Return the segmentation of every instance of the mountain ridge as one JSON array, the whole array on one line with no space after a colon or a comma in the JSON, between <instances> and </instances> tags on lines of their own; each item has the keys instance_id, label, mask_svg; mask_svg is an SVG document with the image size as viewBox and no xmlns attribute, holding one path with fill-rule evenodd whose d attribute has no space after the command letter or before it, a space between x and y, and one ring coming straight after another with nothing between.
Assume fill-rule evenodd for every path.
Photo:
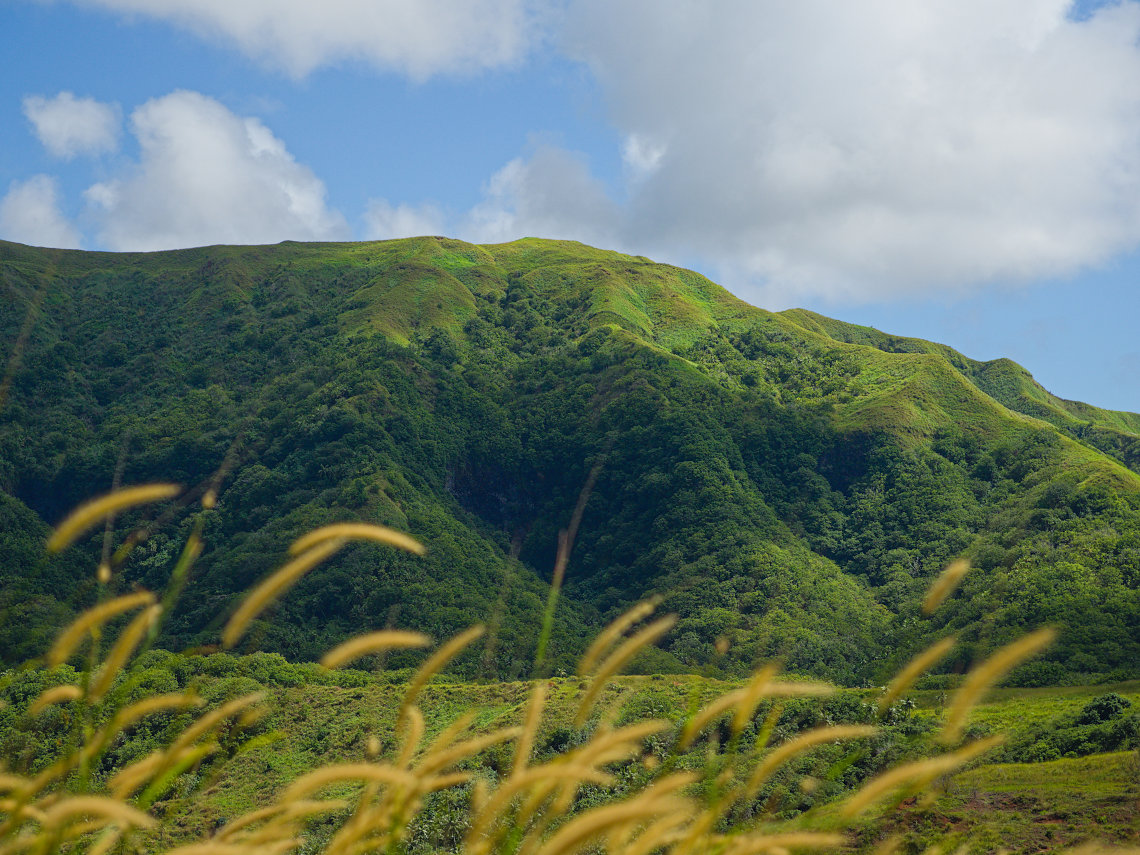
<instances>
[{"instance_id":1,"label":"mountain ridge","mask_svg":"<svg viewBox=\"0 0 1140 855\"><path fill-rule=\"evenodd\" d=\"M165 644L205 644L241 589L272 568L291 536L332 519L359 518L409 529L432 548L423 563L356 548L306 579L254 636L254 645L306 659L353 631L395 622L441 635L480 620L496 625L495 643L465 666L470 672L509 677L530 667L556 542L590 477L594 476L557 619L550 669L570 660L602 619L645 595L659 593L681 621L669 640L636 666L644 670L745 670L761 657L780 656L800 670L848 682L872 679L939 632L958 631L967 642L954 670L1039 619L1072 627L1026 681L1112 673L1140 659L1134 628L1140 623L1140 416L1060 401L1009 361L977 362L943 345L879 333L801 310L774 313L750 306L695 272L572 242L528 239L486 247L429 237L385 242L228 247L120 254L36 249L0 242L0 333L10 353L23 342L0 421L0 492L12 510L12 548L22 557L0 579L1 644L11 662L94 592L93 582L69 576L81 553L99 549L101 535L59 559L34 558L34 543L72 504L107 489L113 478L206 483L225 467L210 543L194 581L196 598L174 617ZM123 567L116 584L162 585L184 522L158 528ZM945 562L964 553L976 562L962 594L933 621L918 616L920 593Z\"/></svg>"}]
</instances>

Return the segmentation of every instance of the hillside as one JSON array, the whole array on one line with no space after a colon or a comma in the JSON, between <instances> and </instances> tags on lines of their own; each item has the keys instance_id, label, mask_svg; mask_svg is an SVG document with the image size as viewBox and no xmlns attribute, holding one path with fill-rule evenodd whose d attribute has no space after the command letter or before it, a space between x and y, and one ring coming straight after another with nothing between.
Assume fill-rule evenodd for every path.
<instances>
[{"instance_id":1,"label":"hillside","mask_svg":"<svg viewBox=\"0 0 1140 855\"><path fill-rule=\"evenodd\" d=\"M808 329L821 332L838 341L868 345L889 353L931 353L941 356L985 393L1012 410L1047 421L1070 436L1085 442L1125 463L1135 470L1140 462L1140 414L1105 410L1079 402L1057 398L1037 383L1029 372L1011 360L1003 358L982 362L968 358L946 346L919 339L890 335L871 328L845 323L800 308L781 313Z\"/></svg>"},{"instance_id":2,"label":"hillside","mask_svg":"<svg viewBox=\"0 0 1140 855\"><path fill-rule=\"evenodd\" d=\"M0 410L0 533L8 560L0 571L0 645L8 662L31 656L70 611L94 595L85 570L102 549L103 532L56 560L41 557L46 528L80 501L120 483L167 480L220 492L197 571L162 643L175 649L212 643L237 594L278 564L295 534L328 521L360 518L408 530L431 548L424 560L359 545L309 575L251 635L251 646L305 659L361 629L397 624L443 637L479 620L492 626L487 645L463 666L468 673L508 679L529 673L558 537L582 498L584 511L556 618L549 670L568 666L597 627L631 602L655 592L682 618L660 650L636 664L641 671L744 672L760 658L782 657L789 668L851 683L879 679L931 636L953 628L965 642L951 671L1031 625L1062 625L1060 643L1018 677L1027 684L1133 674L1140 659L1140 417L1056 399L1008 359L981 364L938 344L890 336L798 310L775 314L747 305L697 273L572 243L529 239L492 247L422 238L374 243L220 247L142 254L41 250L0 242L0 341L11 358ZM188 529L176 506L157 519L116 577L119 585L162 586ZM934 573L960 553L976 564L959 594L931 620L919 617L918 601ZM120 520L122 536L141 520Z\"/></svg>"}]
</instances>

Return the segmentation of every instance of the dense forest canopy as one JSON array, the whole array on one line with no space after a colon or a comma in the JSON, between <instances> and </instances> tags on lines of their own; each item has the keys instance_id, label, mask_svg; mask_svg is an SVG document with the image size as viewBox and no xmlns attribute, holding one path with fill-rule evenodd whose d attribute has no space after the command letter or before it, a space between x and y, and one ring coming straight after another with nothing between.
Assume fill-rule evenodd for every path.
<instances>
[{"instance_id":1,"label":"dense forest canopy","mask_svg":"<svg viewBox=\"0 0 1140 855\"><path fill-rule=\"evenodd\" d=\"M407 530L430 548L425 558L358 544L308 575L249 636L249 647L309 660L352 633L387 626L414 627L440 638L480 621L493 630L460 666L469 674L509 679L530 672L560 531L584 502L545 669L568 668L598 627L637 600L656 593L681 620L661 646L634 663L643 672L744 673L761 660L780 657L788 668L849 683L879 680L933 638L953 630L964 643L944 668L954 672L1030 627L1053 623L1063 630L1055 647L1014 676L1026 685L1136 673L1140 645L1140 416L1057 399L1009 360L978 363L942 345L884 334L798 310L775 314L747 305L696 273L574 243L529 239L491 247L419 238L371 243L221 247L141 254L40 250L0 241L0 337L8 357L0 401L0 648L7 663L37 655L61 623L95 594L90 570L104 546L102 530L59 557L44 556L45 534L72 506L117 484L172 480L201 491L215 484L220 497L194 577L160 642L173 650L212 644L239 594L281 562L294 536L325 522L360 519ZM116 575L117 586L163 586L188 529L175 504L147 518L128 514L116 522L120 537L143 523L148 533ZM964 554L976 567L934 619L920 615L922 593L946 562Z\"/></svg>"}]
</instances>

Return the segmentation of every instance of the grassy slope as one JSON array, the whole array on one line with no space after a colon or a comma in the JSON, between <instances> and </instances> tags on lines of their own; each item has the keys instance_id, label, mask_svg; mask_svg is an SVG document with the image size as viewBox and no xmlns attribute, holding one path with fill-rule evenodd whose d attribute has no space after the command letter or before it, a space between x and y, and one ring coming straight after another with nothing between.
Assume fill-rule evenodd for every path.
<instances>
[{"instance_id":1,"label":"grassy slope","mask_svg":"<svg viewBox=\"0 0 1140 855\"><path fill-rule=\"evenodd\" d=\"M711 327L746 328L762 319L774 321L806 343L850 349L863 368L855 380L864 387L857 400L842 408L841 424L848 430L880 429L907 439L927 439L941 427L961 423L991 437L1008 430L1010 421L1031 426L1036 422L1017 418L1025 415L1067 428L1086 423L1129 436L1140 436L1140 414L1103 410L1086 404L1059 400L1040 387L1025 370L1008 359L982 363L969 359L947 347L917 339L891 337L874 330L829 319L804 310L790 310L777 315L747 304L695 273L610 252L593 250L579 243L528 240L487 248L500 263L524 270L527 282L557 299L587 287L590 293L589 316L592 324L614 322L646 341L677 352ZM1115 484L1140 490L1140 476L1072 445L1072 460L1081 462L1087 474L1102 474ZM997 381L998 374L1016 378L1016 385Z\"/></svg>"},{"instance_id":2,"label":"grassy slope","mask_svg":"<svg viewBox=\"0 0 1140 855\"><path fill-rule=\"evenodd\" d=\"M891 832L902 834L910 847L920 849L937 838L945 849L971 841L972 851L1045 852L1093 839L1134 845L1140 841L1140 819L1133 806L1140 793L1140 757L1133 751L1030 764L995 763L985 760L943 782L944 790L932 803L918 804L912 799L862 820L857 839L862 852ZM376 734L386 746L392 739L400 686L349 688L314 686L270 690L273 712L267 724L282 736L274 745L237 758L206 790L205 810L196 804L194 822L204 828L264 804L290 780L322 764L363 760L367 735ZM1008 734L1012 742L1034 725L1064 719L1097 695L1114 689L1140 706L1140 683L1111 686L1040 690L997 690L972 714L970 722ZM475 731L521 722L528 701L529 683L478 684L434 683L427 688L422 705L428 716L428 734L436 733L461 714L475 711ZM664 678L620 677L607 694L608 714L624 721L651 716L676 719L692 708L734 687L737 683L678 676ZM536 743L538 757L546 756L561 733L565 739L580 690L578 679L548 680L548 712ZM766 806L772 814L795 813L795 787ZM918 691L919 717L933 711L934 694ZM832 759L816 770L810 760L797 765L798 773L823 775ZM491 768L510 759L489 752L482 761ZM688 760L700 764L707 745L699 743ZM873 699L872 693L846 690L854 699ZM176 815L187 807L174 802L168 808Z\"/></svg>"},{"instance_id":3,"label":"grassy slope","mask_svg":"<svg viewBox=\"0 0 1140 855\"><path fill-rule=\"evenodd\" d=\"M1121 444L1140 437L1140 414L1102 409L1080 402L1058 398L1039 385L1027 370L1011 360L1003 358L983 362L971 359L944 345L919 339L887 334L874 329L828 318L806 310L794 309L781 313L807 329L817 331L838 341L865 345L890 353L919 353L937 355L989 397L1016 412L1044 420L1074 435L1092 442L1101 450L1117 454Z\"/></svg>"},{"instance_id":4,"label":"grassy slope","mask_svg":"<svg viewBox=\"0 0 1140 855\"><path fill-rule=\"evenodd\" d=\"M1096 839L1135 844L1140 838L1140 822L1134 805L1139 793L1136 752L1120 752L1032 764L991 764L954 777L934 810L978 843L993 850L1014 844L1016 851L1050 851Z\"/></svg>"},{"instance_id":5,"label":"grassy slope","mask_svg":"<svg viewBox=\"0 0 1140 855\"><path fill-rule=\"evenodd\" d=\"M426 568L359 550L297 592L277 621L308 633L290 637L266 624L260 644L307 657L354 628L409 618L440 636L475 620L497 620L509 637L494 673L516 673L528 656L512 647L535 633L552 547L595 454L611 449L582 533L560 631L570 652L599 615L652 589L666 592L692 638L674 652L671 667L693 667L726 634L738 658L784 654L803 667L833 668L852 653L820 635L828 622L859 628L854 647L882 636L891 610L904 619L913 593L866 587L894 566L912 566L914 591L972 536L1002 537L1006 564L1019 568L1018 546L1057 528L1036 509L1059 480L1072 487L1063 499L1140 492L1140 476L1068 433L1059 433L999 384L982 382L985 367L939 345L890 337L802 312L771 313L749 306L695 273L569 242L528 240L482 248L437 237L375 243L218 247L146 255L44 251L0 243L7 311L0 313L3 341L15 343L26 317L36 318L8 411L1 477L6 488L47 520L105 486L124 452L127 481L171 476L193 484L237 448L212 552L204 556L195 613L183 616L184 641L205 638L239 590L271 567L290 535L331 518L360 517L408 528L434 547ZM883 535L876 544L858 542L887 450L890 461L919 460L937 482L951 474L962 481L961 501L980 503L959 525L929 534L930 550ZM1097 543L1097 567L1130 556L1121 526L1092 510L1089 524L1116 539ZM176 537L151 539L131 579L154 586ZM1140 416L1061 407L1119 438ZM925 523L912 507L891 507L873 514L918 537ZM968 447L950 470L929 448L957 431ZM872 546L878 556L866 570L852 564ZM1074 540L1062 557L1077 559L1086 547ZM1026 465L1022 448L1048 446ZM1135 625L1127 601L1121 619Z\"/></svg>"},{"instance_id":6,"label":"grassy slope","mask_svg":"<svg viewBox=\"0 0 1140 855\"><path fill-rule=\"evenodd\" d=\"M1051 396L1021 367L1006 359L978 363L941 344L895 336L796 309L775 315L747 304L695 273L571 242L525 239L509 244L481 247L434 237L391 242L346 244L283 244L277 247L215 247L159 253L88 253L31 249L0 241L10 267L29 274L29 286L50 276L107 275L126 266L142 274L176 281L209 271L225 283L219 290L201 282L190 293L184 308L202 313L215 312L252 295L252 279L268 266L287 267L298 279L311 270L377 268L377 274L349 293L341 294L341 324L349 334L375 329L404 344L416 330L440 327L461 335L463 324L474 315L474 292L501 289L504 276L523 277L528 285L558 303L587 294L586 316L593 327L613 322L648 342L676 353L712 326L743 327L771 319L810 344L855 345L864 366L859 378L868 388L852 412L852 426L885 427L905 435L914 431L926 433L952 419L991 422L1009 414L992 406L995 401L1019 413L1069 427L1084 423L1130 435L1140 435L1140 414L1105 410ZM947 365L986 393L979 397L956 387ZM31 289L9 279L6 284L26 306L35 299Z\"/></svg>"}]
</instances>

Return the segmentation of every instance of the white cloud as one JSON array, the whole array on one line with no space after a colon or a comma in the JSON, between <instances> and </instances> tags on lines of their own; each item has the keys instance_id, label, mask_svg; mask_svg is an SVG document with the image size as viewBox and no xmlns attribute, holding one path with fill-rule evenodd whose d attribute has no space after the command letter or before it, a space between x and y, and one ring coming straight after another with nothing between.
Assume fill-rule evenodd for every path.
<instances>
[{"instance_id":1,"label":"white cloud","mask_svg":"<svg viewBox=\"0 0 1140 855\"><path fill-rule=\"evenodd\" d=\"M349 237L348 226L340 213L327 207L325 185L306 167L296 162L283 143L257 119L237 116L215 100L191 91L178 91L145 103L131 114L130 126L140 145L140 162L125 176L91 186L85 194L100 228L101 241L113 250L152 250L220 243L265 243L286 240L337 240Z\"/></svg>"},{"instance_id":2,"label":"white cloud","mask_svg":"<svg viewBox=\"0 0 1140 855\"><path fill-rule=\"evenodd\" d=\"M321 65L355 59L418 78L503 65L523 58L550 8L566 7L558 48L592 68L619 138L625 185L607 189L582 157L548 145L511 161L489 180L482 204L454 218L431 206L375 201L364 216L366 237L450 231L472 240L506 240L526 234L573 238L703 267L754 300L786 305L810 295L873 299L906 292L962 289L988 282L1064 275L1140 245L1140 1L1123 0L1075 21L1068 0L798 0L339 0L72 0L117 11L157 17L233 40L246 51L301 75ZM324 186L259 121L235 116L203 96L178 93L142 107L132 120L143 150L135 173L92 187L87 197L103 211L104 239L113 246L168 246L219 240L247 241L347 235L344 220L324 204Z\"/></svg>"},{"instance_id":3,"label":"white cloud","mask_svg":"<svg viewBox=\"0 0 1140 855\"><path fill-rule=\"evenodd\" d=\"M102 103L91 98L77 98L72 92L64 91L51 99L36 95L25 97L22 110L33 126L34 132L43 145L55 156L69 159L79 154L96 155L113 151L117 149L121 119L117 105Z\"/></svg>"},{"instance_id":4,"label":"white cloud","mask_svg":"<svg viewBox=\"0 0 1140 855\"><path fill-rule=\"evenodd\" d=\"M529 158L512 160L492 177L485 191L485 199L468 213L458 228L460 237L471 241L493 243L531 236L578 240L603 246L615 246L620 240L620 211L607 195L603 185L590 175L588 167L580 157L556 147L542 146Z\"/></svg>"},{"instance_id":5,"label":"white cloud","mask_svg":"<svg viewBox=\"0 0 1140 855\"><path fill-rule=\"evenodd\" d=\"M769 302L793 302L806 292L855 299L1068 273L1140 244L1140 3L1112 4L1077 22L1066 0L868 0L861 2L754 0L574 0L570 7L563 48L590 65L607 99L629 169L627 200L608 222L613 235L609 242L661 257L703 259L731 284ZM557 169L558 199L550 197L552 151L509 165L491 187L491 199L521 199L515 206L491 204L481 218L509 233L596 232L597 183L586 169Z\"/></svg>"},{"instance_id":6,"label":"white cloud","mask_svg":"<svg viewBox=\"0 0 1140 855\"><path fill-rule=\"evenodd\" d=\"M300 78L318 67L347 60L364 61L386 70L391 69L421 80L438 73L470 72L515 62L529 49L538 23L530 0L294 0L74 0L78 3L122 13L145 15L183 25L204 36L225 38L249 55Z\"/></svg>"},{"instance_id":7,"label":"white cloud","mask_svg":"<svg viewBox=\"0 0 1140 855\"><path fill-rule=\"evenodd\" d=\"M0 238L29 245L62 248L78 248L80 241L79 233L60 211L58 201L58 190L55 178L40 174L23 181L12 182L7 193L0 201Z\"/></svg>"},{"instance_id":8,"label":"white cloud","mask_svg":"<svg viewBox=\"0 0 1140 855\"><path fill-rule=\"evenodd\" d=\"M364 216L364 240L382 240L429 235L438 235L446 232L444 213L431 204L413 206L402 204L393 207L386 199L371 200Z\"/></svg>"},{"instance_id":9,"label":"white cloud","mask_svg":"<svg viewBox=\"0 0 1140 855\"><path fill-rule=\"evenodd\" d=\"M621 152L623 162L634 178L639 178L655 172L659 166L667 151L667 146L637 133L628 135L623 142Z\"/></svg>"}]
</instances>

